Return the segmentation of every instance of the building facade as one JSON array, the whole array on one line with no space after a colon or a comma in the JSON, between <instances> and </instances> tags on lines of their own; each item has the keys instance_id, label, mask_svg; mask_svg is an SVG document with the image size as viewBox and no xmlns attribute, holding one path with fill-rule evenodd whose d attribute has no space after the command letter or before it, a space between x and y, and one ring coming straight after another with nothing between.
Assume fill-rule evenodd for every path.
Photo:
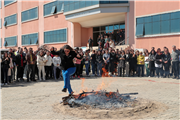
<instances>
[{"instance_id":1,"label":"building facade","mask_svg":"<svg viewBox=\"0 0 180 120\"><path fill-rule=\"evenodd\" d=\"M15 48L20 47L31 47L36 50L39 46L46 45L50 48L51 46L59 48L67 43L73 47L77 47L86 46L88 41L89 37L92 37L94 41L94 45L97 45L97 36L105 31L110 32L114 31L115 32L120 29L125 29L125 44L129 45L133 48L144 48L149 50L153 47L162 49L165 46L171 48L173 44L180 48L180 1L98 1L100 0L86 1L79 0L73 1L50 0L24 1L26 0L18 1L19 0L6 1L2 0L0 4L0 45L1 49Z\"/></svg>"}]
</instances>

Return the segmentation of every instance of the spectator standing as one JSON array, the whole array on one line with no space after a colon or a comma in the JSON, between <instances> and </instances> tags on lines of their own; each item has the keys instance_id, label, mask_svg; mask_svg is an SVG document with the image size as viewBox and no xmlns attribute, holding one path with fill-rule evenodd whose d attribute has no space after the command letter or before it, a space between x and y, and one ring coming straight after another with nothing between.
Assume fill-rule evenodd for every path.
<instances>
[{"instance_id":1,"label":"spectator standing","mask_svg":"<svg viewBox=\"0 0 180 120\"><path fill-rule=\"evenodd\" d=\"M54 77L56 81L57 79L57 75L56 74L57 68L61 70L60 65L61 63L61 57L60 59L59 55L55 55L52 60L54 67L54 71L53 69L54 73ZM60 75L61 71L60 71L59 75L59 79L60 79Z\"/></svg>"},{"instance_id":2,"label":"spectator standing","mask_svg":"<svg viewBox=\"0 0 180 120\"><path fill-rule=\"evenodd\" d=\"M123 72L123 78L124 76L125 70L125 66L126 58L125 51L122 51L122 53L119 57L118 71L118 76L121 77L122 75Z\"/></svg>"},{"instance_id":3,"label":"spectator standing","mask_svg":"<svg viewBox=\"0 0 180 120\"><path fill-rule=\"evenodd\" d=\"M170 69L171 61L171 57L167 48L165 48L163 53L164 53L163 61L164 69L164 78L168 77L169 79Z\"/></svg>"},{"instance_id":4,"label":"spectator standing","mask_svg":"<svg viewBox=\"0 0 180 120\"><path fill-rule=\"evenodd\" d=\"M172 68L174 73L174 77L172 78L176 78L179 79L179 57L180 53L176 48L176 46L172 46L172 50L173 49L171 54L172 62Z\"/></svg>"},{"instance_id":5,"label":"spectator standing","mask_svg":"<svg viewBox=\"0 0 180 120\"><path fill-rule=\"evenodd\" d=\"M105 69L108 71L109 66L109 62L110 56L108 52L108 48L105 52L105 54L103 54L103 60L105 65Z\"/></svg>"},{"instance_id":6,"label":"spectator standing","mask_svg":"<svg viewBox=\"0 0 180 120\"><path fill-rule=\"evenodd\" d=\"M17 75L16 80L19 81L18 79L19 77L21 81L24 80L23 77L23 73L26 61L25 56L23 56L23 50L24 49L20 48L18 54L17 52L16 61L17 71Z\"/></svg>"},{"instance_id":7,"label":"spectator standing","mask_svg":"<svg viewBox=\"0 0 180 120\"><path fill-rule=\"evenodd\" d=\"M110 39L110 40L109 44L112 49L116 48L115 47L115 44L113 40L114 39Z\"/></svg>"},{"instance_id":8,"label":"spectator standing","mask_svg":"<svg viewBox=\"0 0 180 120\"><path fill-rule=\"evenodd\" d=\"M91 49L93 45L93 41L90 36L88 41L89 45L89 49Z\"/></svg>"},{"instance_id":9,"label":"spectator standing","mask_svg":"<svg viewBox=\"0 0 180 120\"><path fill-rule=\"evenodd\" d=\"M147 78L149 76L150 78L149 74L150 75L149 62L149 53L147 51L145 54L145 62L146 74Z\"/></svg>"},{"instance_id":10,"label":"spectator standing","mask_svg":"<svg viewBox=\"0 0 180 120\"><path fill-rule=\"evenodd\" d=\"M7 85L8 79L8 72L10 61L10 60L7 53L5 51L4 56L3 60L2 58L3 69L4 77L3 81L3 85ZM10 53L9 52L9 54L10 54Z\"/></svg>"},{"instance_id":11,"label":"spectator standing","mask_svg":"<svg viewBox=\"0 0 180 120\"><path fill-rule=\"evenodd\" d=\"M130 53L128 49L126 52L126 58L125 67L126 73L126 77L129 77L130 69L129 60L130 62Z\"/></svg>"},{"instance_id":12,"label":"spectator standing","mask_svg":"<svg viewBox=\"0 0 180 120\"><path fill-rule=\"evenodd\" d=\"M44 67L46 60L44 56L44 54L42 50L39 52L39 55L37 55L37 64L39 76L39 80L41 81L43 77L43 80L45 80L45 68ZM41 73L42 71L42 75L41 77Z\"/></svg>"},{"instance_id":13,"label":"spectator standing","mask_svg":"<svg viewBox=\"0 0 180 120\"><path fill-rule=\"evenodd\" d=\"M137 57L135 53L134 54L134 50L131 50L130 59L129 64L130 62L130 73L132 70L133 74L133 78L134 76L134 74L137 68Z\"/></svg>"},{"instance_id":14,"label":"spectator standing","mask_svg":"<svg viewBox=\"0 0 180 120\"><path fill-rule=\"evenodd\" d=\"M104 46L105 49L109 49L110 45L109 46L109 41L106 41L105 45Z\"/></svg>"},{"instance_id":15,"label":"spectator standing","mask_svg":"<svg viewBox=\"0 0 180 120\"><path fill-rule=\"evenodd\" d=\"M149 65L150 73L150 77L154 77L155 75L155 68L156 70L155 65L155 53L157 53L153 50L152 50L149 55Z\"/></svg>"},{"instance_id":16,"label":"spectator standing","mask_svg":"<svg viewBox=\"0 0 180 120\"><path fill-rule=\"evenodd\" d=\"M45 56L44 56L46 61L45 62L45 67L46 79L52 78L52 73L51 75L52 69L51 70L52 62L52 57L49 55L51 54L50 51L47 51Z\"/></svg>"},{"instance_id":17,"label":"spectator standing","mask_svg":"<svg viewBox=\"0 0 180 120\"><path fill-rule=\"evenodd\" d=\"M155 57L155 64L156 70L156 74L158 78L161 77L163 77L163 56L161 52L161 50L159 47L157 50L157 53ZM160 77L159 75L160 73Z\"/></svg>"},{"instance_id":18,"label":"spectator standing","mask_svg":"<svg viewBox=\"0 0 180 120\"><path fill-rule=\"evenodd\" d=\"M138 73L138 77L140 77L140 70L141 72L142 78L144 75L144 61L145 59L143 55L142 54L144 53L140 52L139 56L137 58L137 63Z\"/></svg>"},{"instance_id":19,"label":"spectator standing","mask_svg":"<svg viewBox=\"0 0 180 120\"><path fill-rule=\"evenodd\" d=\"M98 77L102 76L102 67L103 61L103 57L100 50L99 52L98 50L98 54L96 55L97 67L97 76L100 76Z\"/></svg>"},{"instance_id":20,"label":"spectator standing","mask_svg":"<svg viewBox=\"0 0 180 120\"><path fill-rule=\"evenodd\" d=\"M92 72L93 73L92 76L95 76L95 69L96 57L95 50L93 50L91 56L91 60Z\"/></svg>"},{"instance_id":21,"label":"spectator standing","mask_svg":"<svg viewBox=\"0 0 180 120\"><path fill-rule=\"evenodd\" d=\"M27 64L27 82L29 82L29 74L31 70L31 74L30 77L31 81L36 81L35 78L35 67L36 57L34 53L33 54L33 49L31 48L29 48L29 52L26 56Z\"/></svg>"},{"instance_id":22,"label":"spectator standing","mask_svg":"<svg viewBox=\"0 0 180 120\"><path fill-rule=\"evenodd\" d=\"M115 71L115 66L116 58L116 54L114 49L112 49L112 51L110 53L110 62L109 66L110 70L108 71L110 71L110 75L113 75L115 77L114 75Z\"/></svg>"},{"instance_id":23,"label":"spectator standing","mask_svg":"<svg viewBox=\"0 0 180 120\"><path fill-rule=\"evenodd\" d=\"M16 57L11 47L9 50L9 52L11 55L13 62L14 67L13 68L13 73L12 80L15 80L16 78L16 73L15 75L16 71L16 62L15 64L16 60Z\"/></svg>"},{"instance_id":24,"label":"spectator standing","mask_svg":"<svg viewBox=\"0 0 180 120\"><path fill-rule=\"evenodd\" d=\"M84 58L85 62L86 72L86 76L89 76L89 69L90 61L90 57L87 51L86 50Z\"/></svg>"},{"instance_id":25,"label":"spectator standing","mask_svg":"<svg viewBox=\"0 0 180 120\"><path fill-rule=\"evenodd\" d=\"M14 68L11 56L10 52L8 55L8 56L10 60L10 62L8 72L8 82L11 83L11 79L13 72L13 66ZM1 72L3 72L2 70Z\"/></svg>"}]
</instances>

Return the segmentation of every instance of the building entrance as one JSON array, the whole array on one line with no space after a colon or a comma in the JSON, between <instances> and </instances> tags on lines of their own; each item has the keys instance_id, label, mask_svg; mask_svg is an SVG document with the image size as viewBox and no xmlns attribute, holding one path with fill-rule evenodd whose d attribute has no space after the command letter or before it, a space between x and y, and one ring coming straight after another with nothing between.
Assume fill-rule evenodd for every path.
<instances>
[{"instance_id":1,"label":"building entrance","mask_svg":"<svg viewBox=\"0 0 180 120\"><path fill-rule=\"evenodd\" d=\"M111 34L113 32L116 34L118 30L123 29L121 30L125 30L125 24L123 23L118 23L120 24L107 25L105 26L93 27L93 46L98 46L97 41L98 43L97 39L99 35L104 34L104 30L107 34Z\"/></svg>"}]
</instances>

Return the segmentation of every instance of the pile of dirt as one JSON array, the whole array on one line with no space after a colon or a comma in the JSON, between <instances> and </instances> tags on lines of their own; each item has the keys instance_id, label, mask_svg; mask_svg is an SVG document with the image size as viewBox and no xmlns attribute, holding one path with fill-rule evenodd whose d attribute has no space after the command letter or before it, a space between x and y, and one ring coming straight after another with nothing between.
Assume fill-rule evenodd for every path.
<instances>
[{"instance_id":1,"label":"pile of dirt","mask_svg":"<svg viewBox=\"0 0 180 120\"><path fill-rule=\"evenodd\" d=\"M156 116L160 113L166 110L167 108L166 106L160 103L143 99L138 98L131 107L120 108L116 109L105 109L93 108L89 106L85 105L78 107L70 107L70 106L57 103L53 105L53 111L57 113L61 113L77 117L83 119L127 119L125 118L134 119L138 119L150 116Z\"/></svg>"}]
</instances>

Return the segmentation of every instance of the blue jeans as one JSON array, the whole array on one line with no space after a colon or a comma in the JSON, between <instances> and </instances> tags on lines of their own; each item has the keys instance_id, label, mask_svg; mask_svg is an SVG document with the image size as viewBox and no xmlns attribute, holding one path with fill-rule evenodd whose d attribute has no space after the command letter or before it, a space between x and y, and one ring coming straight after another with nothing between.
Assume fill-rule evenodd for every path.
<instances>
[{"instance_id":1,"label":"blue jeans","mask_svg":"<svg viewBox=\"0 0 180 120\"><path fill-rule=\"evenodd\" d=\"M90 65L89 61L86 65L85 63L86 71L86 75L89 75L89 63Z\"/></svg>"},{"instance_id":2,"label":"blue jeans","mask_svg":"<svg viewBox=\"0 0 180 120\"><path fill-rule=\"evenodd\" d=\"M70 76L74 74L76 70L76 67L70 67L72 68L68 68L67 70L62 70L62 73L64 81L64 88L67 88L70 95L72 92L70 81Z\"/></svg>"},{"instance_id":3,"label":"blue jeans","mask_svg":"<svg viewBox=\"0 0 180 120\"><path fill-rule=\"evenodd\" d=\"M95 65L96 64L92 63L91 62L92 70L93 75L95 75Z\"/></svg>"},{"instance_id":4,"label":"blue jeans","mask_svg":"<svg viewBox=\"0 0 180 120\"><path fill-rule=\"evenodd\" d=\"M160 67L156 67L156 74L159 78L159 73L162 77L163 75L163 67L159 68Z\"/></svg>"},{"instance_id":5,"label":"blue jeans","mask_svg":"<svg viewBox=\"0 0 180 120\"><path fill-rule=\"evenodd\" d=\"M102 63L97 63L97 75L103 75L102 74ZM100 74L99 73L100 70Z\"/></svg>"},{"instance_id":6,"label":"blue jeans","mask_svg":"<svg viewBox=\"0 0 180 120\"><path fill-rule=\"evenodd\" d=\"M141 67L142 71L141 73L143 74L141 74L143 78L144 74L144 65L137 65L138 73L138 78L140 75L140 69Z\"/></svg>"},{"instance_id":7,"label":"blue jeans","mask_svg":"<svg viewBox=\"0 0 180 120\"><path fill-rule=\"evenodd\" d=\"M173 61L172 63L172 67L174 74L175 77L178 77L179 73L179 61Z\"/></svg>"}]
</instances>

